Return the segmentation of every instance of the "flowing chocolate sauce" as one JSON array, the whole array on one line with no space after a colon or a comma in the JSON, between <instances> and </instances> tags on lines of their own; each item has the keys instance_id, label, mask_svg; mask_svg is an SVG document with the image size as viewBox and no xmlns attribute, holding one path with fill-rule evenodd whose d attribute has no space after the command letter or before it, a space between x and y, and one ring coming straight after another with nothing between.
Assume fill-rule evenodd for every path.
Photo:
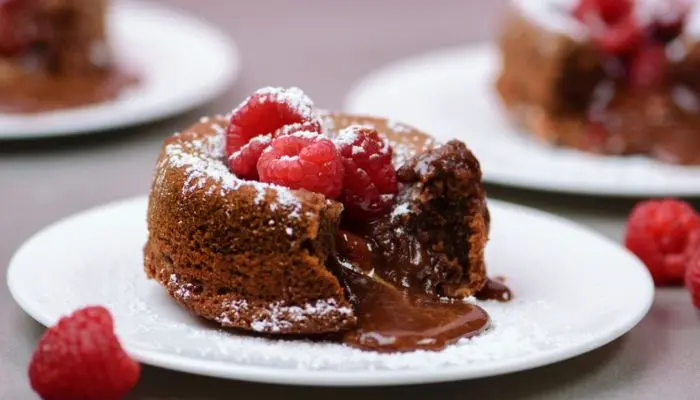
<instances>
[{"instance_id":1,"label":"flowing chocolate sauce","mask_svg":"<svg viewBox=\"0 0 700 400\"><path fill-rule=\"evenodd\" d=\"M78 107L104 102L116 98L122 90L129 86L136 84L139 80L136 75L117 69L106 69L106 70L89 74L70 76L57 76L36 73L26 74L19 74L0 85L0 112L6 113L27 114L51 111L62 109Z\"/></svg>"},{"instance_id":2,"label":"flowing chocolate sauce","mask_svg":"<svg viewBox=\"0 0 700 400\"><path fill-rule=\"evenodd\" d=\"M475 296L478 300L495 300L501 302L507 302L513 299L513 295L510 289L504 284L503 279L495 278L496 279L489 278L484 286Z\"/></svg>"},{"instance_id":3,"label":"flowing chocolate sauce","mask_svg":"<svg viewBox=\"0 0 700 400\"><path fill-rule=\"evenodd\" d=\"M341 231L336 241L338 249L338 265L353 302L358 320L358 327L344 335L343 343L361 349L382 352L402 352L418 350L439 350L464 338L472 337L485 331L490 326L490 319L485 310L478 306L459 299L442 297L425 290L430 288L417 285L415 280L403 280L402 286L390 283L398 276L407 276L406 270L412 273L417 268L430 269L430 258L426 249L415 250L424 253L424 257L416 258L402 250L398 242L407 243L407 236L398 234L393 247L387 247L370 240L346 231ZM483 290L476 296L480 299L494 299L500 301L509 301L512 297L510 290L501 282L489 280ZM417 246L418 241L412 241L409 247Z\"/></svg>"}]
</instances>

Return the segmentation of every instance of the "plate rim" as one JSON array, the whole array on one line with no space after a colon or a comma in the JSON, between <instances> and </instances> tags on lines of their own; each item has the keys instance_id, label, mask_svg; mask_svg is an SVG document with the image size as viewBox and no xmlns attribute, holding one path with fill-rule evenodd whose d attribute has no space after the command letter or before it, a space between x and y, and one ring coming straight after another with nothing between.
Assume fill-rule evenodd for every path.
<instances>
[{"instance_id":1,"label":"plate rim","mask_svg":"<svg viewBox=\"0 0 700 400\"><path fill-rule=\"evenodd\" d=\"M187 97L179 100L175 105L166 107L159 105L149 108L144 112L132 115L128 118L119 118L108 121L102 120L72 125L63 123L55 127L11 130L0 133L0 141L23 141L102 134L118 130L164 120L194 109L216 99L226 93L240 77L243 66L241 50L234 38L214 24L208 22L202 18L187 12L179 7L163 5L152 0L115 0L110 6L110 13L116 12L112 8L119 8L120 12L132 8L138 9L138 12L145 12L162 16L175 16L180 20L187 20L189 25L197 27L207 38L210 43L216 42L218 47L227 50L219 54L226 60L227 67L221 83L201 91L204 95ZM0 114L7 118L17 117L30 119L37 116L42 117L46 116L59 118L65 113L66 117L75 112L88 112L93 107L103 106L103 103L74 108L63 109L24 116L20 114ZM148 60L139 60L136 65L143 65ZM160 18L161 21L169 18Z\"/></svg>"},{"instance_id":2,"label":"plate rim","mask_svg":"<svg viewBox=\"0 0 700 400\"><path fill-rule=\"evenodd\" d=\"M588 227L562 217L538 209L494 199L488 199L489 206L547 219L565 229L570 229L624 253L630 262L639 264L640 278L647 283L640 287L646 300L633 314L629 313L610 332L568 347L563 347L545 353L539 352L505 362L492 362L489 367L465 372L465 366L454 366L438 369L372 370L372 374L367 375L365 370L349 372L338 371L278 368L265 366L238 364L229 361L201 360L180 355L149 350L123 343L125 350L137 360L148 365L172 370L217 378L299 386L336 387L357 387L390 386L461 381L508 374L537 368L571 359L602 347L620 338L636 326L647 315L654 301L655 286L648 271L634 255L614 241ZM52 319L41 312L26 293L18 293L15 281L19 279L17 262L39 237L73 220L138 204L146 204L148 195L139 195L106 203L71 214L45 226L26 239L13 255L8 265L6 279L9 292L16 304L30 317L45 327L53 325L58 317Z\"/></svg>"},{"instance_id":3,"label":"plate rim","mask_svg":"<svg viewBox=\"0 0 700 400\"><path fill-rule=\"evenodd\" d=\"M347 112L358 112L359 99L372 87L374 82L383 80L399 72L416 69L415 65L424 64L443 64L445 59L486 56L491 57L500 57L497 44L491 40L481 40L459 45L445 46L395 59L379 66L352 82L343 99L341 109ZM597 197L642 198L678 197L689 198L700 197L700 189L687 186L682 188L677 187L667 188L655 187L651 188L631 187L620 188L614 185L569 184L565 182L555 182L537 178L520 179L502 171L487 171L483 172L484 183L537 192L582 195ZM632 160L644 156L599 156L605 158L615 158L621 160L627 159ZM549 146L552 150L563 151L578 151L574 149L553 147ZM678 168L693 168L680 165L672 165ZM698 170L700 175L700 166L695 166Z\"/></svg>"}]
</instances>

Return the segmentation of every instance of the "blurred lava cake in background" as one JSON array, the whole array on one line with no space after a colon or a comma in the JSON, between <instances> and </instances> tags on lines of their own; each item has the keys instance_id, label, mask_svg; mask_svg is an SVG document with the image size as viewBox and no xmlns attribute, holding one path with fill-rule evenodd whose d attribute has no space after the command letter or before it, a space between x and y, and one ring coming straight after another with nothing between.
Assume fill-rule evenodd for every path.
<instances>
[{"instance_id":1,"label":"blurred lava cake in background","mask_svg":"<svg viewBox=\"0 0 700 400\"><path fill-rule=\"evenodd\" d=\"M107 32L107 0L0 0L0 112L11 113L30 113L82 106L100 102L114 98L126 87L138 81L135 77L120 70L114 60Z\"/></svg>"},{"instance_id":2,"label":"blurred lava cake in background","mask_svg":"<svg viewBox=\"0 0 700 400\"><path fill-rule=\"evenodd\" d=\"M700 164L700 41L700 17L698 7L690 0L512 0L500 40L502 67L497 83L497 89L504 104L515 119L542 141L594 153L616 155L644 154L669 163Z\"/></svg>"}]
</instances>

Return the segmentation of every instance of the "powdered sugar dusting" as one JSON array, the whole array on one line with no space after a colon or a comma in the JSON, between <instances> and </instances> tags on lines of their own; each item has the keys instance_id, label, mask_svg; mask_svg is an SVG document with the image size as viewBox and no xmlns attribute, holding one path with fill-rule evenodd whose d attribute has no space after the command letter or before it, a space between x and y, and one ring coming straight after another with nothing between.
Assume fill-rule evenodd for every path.
<instances>
[{"instance_id":1,"label":"powdered sugar dusting","mask_svg":"<svg viewBox=\"0 0 700 400\"><path fill-rule=\"evenodd\" d=\"M303 322L312 317L317 318L338 313L349 316L353 314L352 310L347 307L340 307L334 299L321 299L312 304L308 303L302 306L291 305L287 305L283 302L277 302L269 304L267 308L263 309L256 308L252 311L248 302L244 300L233 301L229 304L230 311L221 315L216 319L221 323L230 322L232 315L236 318L242 313L256 312L255 316L251 324L252 329L258 332L278 332L283 329L291 328L293 322L299 323Z\"/></svg>"},{"instance_id":2,"label":"powdered sugar dusting","mask_svg":"<svg viewBox=\"0 0 700 400\"><path fill-rule=\"evenodd\" d=\"M337 146L345 146L352 145L359 137L358 131L360 126L354 125L341 130L338 135L333 139Z\"/></svg>"},{"instance_id":3,"label":"powdered sugar dusting","mask_svg":"<svg viewBox=\"0 0 700 400\"><path fill-rule=\"evenodd\" d=\"M319 111L318 117L321 119L324 130L338 133L332 138L337 147L351 145L358 139L358 130L365 128L374 129L378 131L384 145L381 151L385 155L391 147L393 151L393 163L396 168L403 166L409 159L417 154L418 147L416 143L423 141L424 147L430 147L434 144L434 140L421 135L415 135L415 129L405 124L394 121L388 121L385 128L377 127L370 123L356 124L348 126L338 131L335 120L326 111ZM388 133L404 135L406 137L399 140L390 140L386 137ZM379 156L373 155L369 159L375 159ZM387 129L390 132L382 132Z\"/></svg>"},{"instance_id":4,"label":"powdered sugar dusting","mask_svg":"<svg viewBox=\"0 0 700 400\"><path fill-rule=\"evenodd\" d=\"M401 203L397 205L396 205L392 211L390 215L392 220L399 218L404 215L410 214L410 210L409 205L408 203Z\"/></svg>"},{"instance_id":5,"label":"powdered sugar dusting","mask_svg":"<svg viewBox=\"0 0 700 400\"><path fill-rule=\"evenodd\" d=\"M387 121L387 127L394 132L401 134L407 134L412 132L412 128L409 126L403 123L392 120Z\"/></svg>"},{"instance_id":6,"label":"powdered sugar dusting","mask_svg":"<svg viewBox=\"0 0 700 400\"><path fill-rule=\"evenodd\" d=\"M237 151L232 154L230 158L234 158L238 157L243 150L248 148L252 146L252 144L256 143L261 144L269 144L272 140L272 135L270 134L265 134L267 135L262 135L254 137Z\"/></svg>"},{"instance_id":7,"label":"powdered sugar dusting","mask_svg":"<svg viewBox=\"0 0 700 400\"><path fill-rule=\"evenodd\" d=\"M195 287L190 283L180 283L176 274L171 274L168 283L168 287L174 289L174 296L182 300L186 300L190 296L192 291Z\"/></svg>"},{"instance_id":8,"label":"powdered sugar dusting","mask_svg":"<svg viewBox=\"0 0 700 400\"><path fill-rule=\"evenodd\" d=\"M665 24L672 23L681 19L685 13L691 9L693 0L636 0L635 5L635 13L638 21L643 25L647 25L657 21Z\"/></svg>"},{"instance_id":9,"label":"powdered sugar dusting","mask_svg":"<svg viewBox=\"0 0 700 400\"><path fill-rule=\"evenodd\" d=\"M298 131L293 133L292 132L291 136L303 138L312 140L320 138L320 136L318 133L311 131Z\"/></svg>"},{"instance_id":10,"label":"powdered sugar dusting","mask_svg":"<svg viewBox=\"0 0 700 400\"><path fill-rule=\"evenodd\" d=\"M165 146L165 156L160 163L169 164L159 166L159 170L164 171L170 168L184 168L186 177L182 190L184 196L197 190L206 188L211 195L218 188L220 196L226 196L229 192L237 191L244 187L248 187L258 191L255 198L256 204L262 204L269 194L273 195L276 202L290 210L290 216L297 215L301 208L301 204L293 192L287 188L281 186L253 181L242 180L234 175L224 163L225 155L225 138L222 127L218 124L212 124L212 128L221 133L194 140L177 142ZM259 140L270 140L263 136ZM163 179L159 175L156 179Z\"/></svg>"},{"instance_id":11,"label":"powdered sugar dusting","mask_svg":"<svg viewBox=\"0 0 700 400\"><path fill-rule=\"evenodd\" d=\"M562 34L566 34L571 37L578 40L582 39L588 36L588 31L584 25L574 18L572 14L578 0L513 0L513 4L524 17L532 21L546 30L550 30Z\"/></svg>"},{"instance_id":12,"label":"powdered sugar dusting","mask_svg":"<svg viewBox=\"0 0 700 400\"><path fill-rule=\"evenodd\" d=\"M263 104L273 100L276 103L284 103L297 113L303 117L309 119L313 118L314 114L314 103L300 88L296 87L285 88L277 87L265 87L258 90L242 102L231 114L235 114L240 110L253 102L257 102Z\"/></svg>"},{"instance_id":13,"label":"powdered sugar dusting","mask_svg":"<svg viewBox=\"0 0 700 400\"><path fill-rule=\"evenodd\" d=\"M338 343L301 340L270 339L236 334L209 328L200 328L192 322L178 322L167 319L159 319L151 306L137 299L132 304L133 312L147 318L154 318L159 323L148 330L141 345L147 348L165 348L182 356L254 366L273 366L277 368L319 371L332 371L359 372L369 370L429 370L486 363L521 358L535 353L563 348L589 340L590 335L572 328L566 333L550 334L548 329L535 321L532 315L545 315L554 306L545 300L521 300L517 298L509 303L499 303L495 301L469 301L486 309L491 318L491 327L485 333L470 339L464 339L440 352L418 351L406 353L384 354L359 350ZM310 315L337 310L330 299L317 304L300 307L288 307L281 304L273 304L257 316L253 324L257 331L271 331L282 328L286 322L280 320L280 315L289 312L301 321ZM239 312L250 305L243 301L231 305L231 313ZM197 345L184 348L174 346L183 340L183 335ZM233 314L218 317L218 323L230 324ZM168 332L178 331L178 339L172 339ZM133 344L135 332L129 331ZM158 337L157 342L149 339L154 337Z\"/></svg>"}]
</instances>

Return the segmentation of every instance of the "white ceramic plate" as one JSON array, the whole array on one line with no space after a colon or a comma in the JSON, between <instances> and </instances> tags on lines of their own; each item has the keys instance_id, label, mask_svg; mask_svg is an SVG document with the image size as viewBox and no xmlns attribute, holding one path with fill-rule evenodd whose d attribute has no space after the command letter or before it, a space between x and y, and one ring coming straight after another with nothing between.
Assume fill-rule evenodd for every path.
<instances>
[{"instance_id":1,"label":"white ceramic plate","mask_svg":"<svg viewBox=\"0 0 700 400\"><path fill-rule=\"evenodd\" d=\"M33 115L0 114L0 139L19 139L91 133L143 123L175 115L203 104L214 99L229 89L240 70L240 62L237 48L234 42L206 23L195 19L184 13L140 0L117 0L112 3L109 14L110 40L120 64L140 74L142 81L139 85L122 93L119 98L100 104Z\"/></svg>"},{"instance_id":2,"label":"white ceramic plate","mask_svg":"<svg viewBox=\"0 0 700 400\"><path fill-rule=\"evenodd\" d=\"M474 150L481 162L486 182L531 189L597 195L636 196L700 196L700 167L687 167L667 165L644 157L620 157L591 155L573 150L548 146L532 140L529 134L520 131L507 120L494 89L494 83L500 64L500 54L491 44L484 44L443 50L413 57L382 68L366 77L351 90L346 99L345 108L351 112L387 116L416 126L443 140L454 138L462 139Z\"/></svg>"},{"instance_id":3,"label":"white ceramic plate","mask_svg":"<svg viewBox=\"0 0 700 400\"><path fill-rule=\"evenodd\" d=\"M198 320L184 311L155 283L146 280L142 267L142 250L146 237L146 199L142 197L97 208L56 223L39 233L22 246L11 262L7 277L12 296L27 313L44 325L52 325L63 315L85 305L100 304L107 306L115 316L117 332L128 351L142 362L176 370L225 378L302 385L379 385L420 383L467 379L495 375L537 367L578 355L606 344L634 327L649 309L655 289L647 271L632 255L616 245L574 224L540 212L495 201L491 202L493 229L487 255L490 274L505 276L516 297L512 303L480 302L493 318L493 329L471 341L466 340L439 352L419 352L397 355L370 353L331 343L273 340L235 335Z\"/></svg>"}]
</instances>

